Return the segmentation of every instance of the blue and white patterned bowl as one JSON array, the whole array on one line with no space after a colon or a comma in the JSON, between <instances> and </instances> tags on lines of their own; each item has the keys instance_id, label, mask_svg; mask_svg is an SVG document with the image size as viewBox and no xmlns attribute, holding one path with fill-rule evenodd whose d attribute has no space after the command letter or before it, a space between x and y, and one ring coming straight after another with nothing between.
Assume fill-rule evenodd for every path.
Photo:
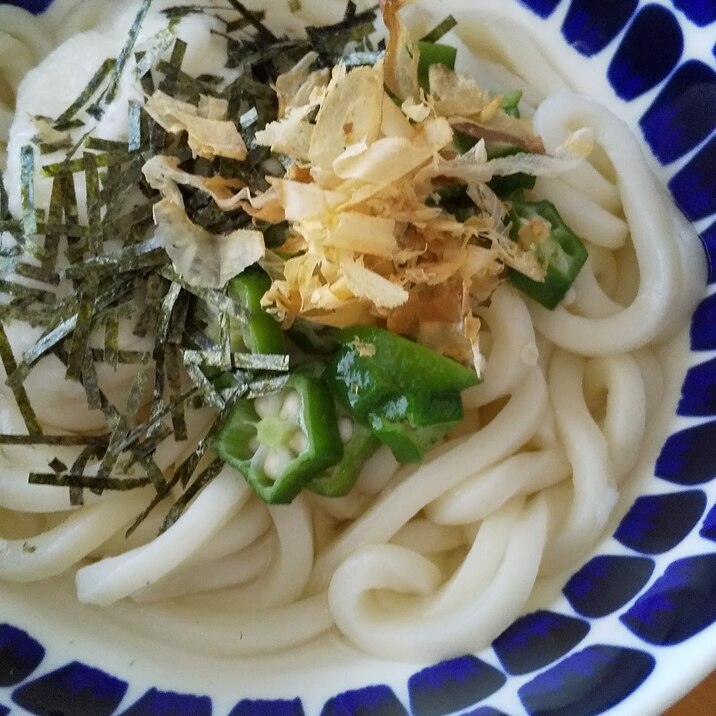
<instances>
[{"instance_id":1,"label":"blue and white patterned bowl","mask_svg":"<svg viewBox=\"0 0 716 716\"><path fill-rule=\"evenodd\" d=\"M125 661L112 668L112 643L101 653L83 647L81 630L96 628L94 620L79 626L77 640L43 638L35 623L8 623L0 600L0 715L25 713L64 716L163 716L171 714L193 716L297 716L306 713L376 716L466 714L473 716L524 715L648 714L661 712L716 667L716 348L716 100L716 2L709 0L501 0L519 6L535 33L568 47L577 70L588 62L603 68L604 90L611 94L611 103L642 137L656 159L652 165L703 238L710 266L709 290L693 316L690 334L692 353L676 417L656 463L654 473L613 534L567 583L551 607L522 616L482 652L418 669L398 665L364 681L362 687L337 693L324 685L319 701L308 682L304 691L273 701L249 699L242 688L210 675L187 679L191 665L184 659L147 668L147 658L138 674ZM8 3L41 14L53 0L12 0Z\"/></svg>"}]
</instances>

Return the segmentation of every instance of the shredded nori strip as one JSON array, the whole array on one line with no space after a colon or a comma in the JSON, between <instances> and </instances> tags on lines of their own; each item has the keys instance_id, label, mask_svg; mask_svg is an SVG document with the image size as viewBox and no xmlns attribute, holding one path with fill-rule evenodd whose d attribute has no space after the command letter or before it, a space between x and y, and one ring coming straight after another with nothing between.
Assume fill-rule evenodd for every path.
<instances>
[{"instance_id":1,"label":"shredded nori strip","mask_svg":"<svg viewBox=\"0 0 716 716\"><path fill-rule=\"evenodd\" d=\"M13 373L8 375L7 385L14 386L22 382L33 366L41 357L51 350L62 340L72 333L78 324L79 303L75 299L71 299L70 304L74 303L78 308L69 316L62 318L43 334L37 342L23 354L22 360ZM109 287L105 292L98 295L95 300L94 305L96 312L102 311L110 304L125 296L130 288L126 282L120 282Z\"/></svg>"},{"instance_id":2,"label":"shredded nori strip","mask_svg":"<svg viewBox=\"0 0 716 716\"><path fill-rule=\"evenodd\" d=\"M87 85L80 94L61 115L57 118L53 124L53 128L59 131L66 130L78 126L72 122L76 115L91 99L115 66L116 60L112 58L108 58L102 64L89 81Z\"/></svg>"},{"instance_id":3,"label":"shredded nori strip","mask_svg":"<svg viewBox=\"0 0 716 716\"><path fill-rule=\"evenodd\" d=\"M373 29L376 18L376 8L371 8L359 13L355 12L355 3L349 2L343 19L333 25L321 26L306 26L306 33L313 48L319 55L321 63L327 67L333 66L337 58L341 57L351 43L358 43L360 50L373 50L370 41L369 36Z\"/></svg>"},{"instance_id":4,"label":"shredded nori strip","mask_svg":"<svg viewBox=\"0 0 716 716\"><path fill-rule=\"evenodd\" d=\"M28 432L31 435L41 434L42 430L23 384L21 383L14 385L10 384L11 389ZM0 358L4 366L6 375L11 377L17 370L17 364L13 354L11 345L4 327L0 322Z\"/></svg>"},{"instance_id":5,"label":"shredded nori strip","mask_svg":"<svg viewBox=\"0 0 716 716\"><path fill-rule=\"evenodd\" d=\"M9 209L9 198L4 186L3 173L0 167L0 221L6 221L12 219Z\"/></svg>"},{"instance_id":6,"label":"shredded nori strip","mask_svg":"<svg viewBox=\"0 0 716 716\"><path fill-rule=\"evenodd\" d=\"M260 37L265 41L272 43L276 42L278 39L274 33L270 31L260 19L258 14L250 11L238 0L228 0L229 4L239 12L242 16L257 32Z\"/></svg>"},{"instance_id":7,"label":"shredded nori strip","mask_svg":"<svg viewBox=\"0 0 716 716\"><path fill-rule=\"evenodd\" d=\"M124 441L131 428L131 424L139 408L148 376L143 370L139 370L136 374L131 386L126 402L124 413L119 415L113 427L113 431L108 445L100 464L98 475L103 478L110 475L117 461L126 448Z\"/></svg>"},{"instance_id":8,"label":"shredded nori strip","mask_svg":"<svg viewBox=\"0 0 716 716\"><path fill-rule=\"evenodd\" d=\"M143 310L134 328L134 333L136 336L143 337L147 335L157 322L163 299L168 289L169 284L162 276L156 273L151 273L146 284L146 294L144 300Z\"/></svg>"},{"instance_id":9,"label":"shredded nori strip","mask_svg":"<svg viewBox=\"0 0 716 716\"><path fill-rule=\"evenodd\" d=\"M77 173L84 170L86 165L84 157L43 165L41 172L44 177L55 177L61 175L68 175ZM126 161L126 154L118 151L99 153L95 155L95 162L97 167L107 167L116 164L120 164ZM81 144L85 143L83 139Z\"/></svg>"},{"instance_id":10,"label":"shredded nori strip","mask_svg":"<svg viewBox=\"0 0 716 716\"><path fill-rule=\"evenodd\" d=\"M161 270L161 274L168 280L179 285L184 289L193 295L218 309L220 311L228 312L234 317L241 320L248 320L248 315L246 309L240 304L235 301L225 294L215 289L210 289L192 285L187 282L173 270L173 268L166 267Z\"/></svg>"},{"instance_id":11,"label":"shredded nori strip","mask_svg":"<svg viewBox=\"0 0 716 716\"><path fill-rule=\"evenodd\" d=\"M20 158L21 176L22 227L24 236L26 240L32 235L37 233L37 221L35 212L34 189L34 151L30 145L26 145L21 148Z\"/></svg>"},{"instance_id":12,"label":"shredded nori strip","mask_svg":"<svg viewBox=\"0 0 716 716\"><path fill-rule=\"evenodd\" d=\"M131 55L142 25L152 3L152 0L143 0L142 4L128 33L127 39L109 73L108 85L95 103L87 108L87 112L96 119L100 119L103 115L105 106L110 104L115 98L123 71Z\"/></svg>"},{"instance_id":13,"label":"shredded nori strip","mask_svg":"<svg viewBox=\"0 0 716 716\"><path fill-rule=\"evenodd\" d=\"M84 284L74 326L72 333L66 375L67 380L79 380L81 375L88 348L87 344L92 330L99 285L97 277L93 276Z\"/></svg>"},{"instance_id":14,"label":"shredded nori strip","mask_svg":"<svg viewBox=\"0 0 716 716\"><path fill-rule=\"evenodd\" d=\"M172 425L174 436L177 441L188 440L188 434L185 416L185 403L178 400L182 392L181 367L181 356L179 347L170 345L165 348L164 358L165 362L166 382L169 389L170 397L175 406L171 413Z\"/></svg>"},{"instance_id":15,"label":"shredded nori strip","mask_svg":"<svg viewBox=\"0 0 716 716\"><path fill-rule=\"evenodd\" d=\"M125 477L117 478L95 476L72 473L62 473L64 474L31 472L28 479L29 484L48 485L64 487L87 488L96 491L112 490L117 491L126 491L149 485L151 481L149 477L137 478L129 478Z\"/></svg>"},{"instance_id":16,"label":"shredded nori strip","mask_svg":"<svg viewBox=\"0 0 716 716\"><path fill-rule=\"evenodd\" d=\"M177 282L173 282L165 295L162 303L160 309L159 317L155 329L155 356L161 351L163 346L167 340L169 329L171 324L172 312L182 290L181 285Z\"/></svg>"},{"instance_id":17,"label":"shredded nori strip","mask_svg":"<svg viewBox=\"0 0 716 716\"><path fill-rule=\"evenodd\" d=\"M132 152L140 150L142 145L142 130L141 132L142 107L140 103L135 100L130 100L128 108L128 134L127 151Z\"/></svg>"},{"instance_id":18,"label":"shredded nori strip","mask_svg":"<svg viewBox=\"0 0 716 716\"><path fill-rule=\"evenodd\" d=\"M176 39L176 20L173 18L168 27L161 30L154 36L152 45L148 49L141 52L141 56L136 57L135 78L140 79L156 64L159 59L172 45Z\"/></svg>"},{"instance_id":19,"label":"shredded nori strip","mask_svg":"<svg viewBox=\"0 0 716 716\"><path fill-rule=\"evenodd\" d=\"M181 497L177 500L169 511L159 530L160 534L168 529L179 519L186 509L193 498L221 472L224 466L223 462L218 458L211 462L209 466L203 470L185 491Z\"/></svg>"},{"instance_id":20,"label":"shredded nori strip","mask_svg":"<svg viewBox=\"0 0 716 716\"><path fill-rule=\"evenodd\" d=\"M129 535L162 500L173 500L172 491L181 484L185 493L171 506L161 529L171 527L201 490L220 472L224 463L206 456L226 411L241 397L253 398L280 390L288 380L289 356L239 353L232 349L228 320L247 320L247 311L224 291L193 286L176 273L163 247L153 238L152 207L161 196L144 179L141 168L149 158L160 153L175 158L183 170L202 176L242 180L255 192L266 188L264 160L282 160L254 142L255 133L277 117L277 100L271 85L313 46L327 66L343 56L347 64L374 63L379 56L368 38L376 11L357 12L355 4L349 1L342 21L325 28L309 28L308 39L277 38L263 23L263 13L250 11L238 0L227 0L240 17L232 21L213 14L226 27L227 67L237 68L229 82L217 75L190 76L182 67L187 45L173 35L173 26L183 14L207 11L199 5L165 10L171 25L154 36L145 50L136 53L136 72L147 97L158 87L178 99L196 104L201 94L227 99L230 118L237 124L250 150L246 161L194 158L185 134L169 134L156 124L135 100L127 108L128 139L126 143L94 137L89 129L71 146L62 160L42 166L41 175L52 178L52 193L47 212L35 206L33 194L34 158L30 146L23 151L23 213L21 223L10 217L7 196L0 187L0 228L19 240L20 252L9 247L0 252L1 271L17 269L17 274L51 287L72 282L70 295L39 287L27 288L15 282L0 282L0 290L10 299L0 306L0 317L20 317L44 329L40 339L15 362L5 333L0 334L0 347L8 379L24 415L30 436L0 436L0 444L78 446L83 452L69 469L55 461L49 466L56 474L33 473L32 482L69 487L71 504L82 504L83 491L125 490L152 484L157 494L128 531ZM50 353L65 363L67 376L83 385L88 408L104 412L106 431L96 436L44 436L24 392L24 380L37 362ZM98 119L114 97L152 0L144 0L118 59L106 61L73 103L52 124L59 131L82 128L82 110ZM219 233L253 224L266 233L266 242L280 245L287 229L254 222L243 211L222 212L205 193L191 187L180 187L188 217L208 229ZM217 415L188 458L165 475L153 458L163 440L188 440L187 410L213 406ZM97 369L101 364L117 370L122 366L135 366L135 376L122 405L114 405L102 391ZM120 321L127 321L136 336L151 336L152 350L123 350L120 341ZM80 221L74 181L85 181L87 221ZM41 259L41 265L16 261L21 250ZM98 475L86 474L90 459L98 461ZM102 337L102 347L89 346L90 334ZM153 380L151 400L147 400L147 380Z\"/></svg>"},{"instance_id":21,"label":"shredded nori strip","mask_svg":"<svg viewBox=\"0 0 716 716\"><path fill-rule=\"evenodd\" d=\"M159 87L160 90L170 95L175 95L175 89L187 47L187 44L182 40L178 38L175 40L170 60L166 63L159 63L159 67L164 73L164 78Z\"/></svg>"},{"instance_id":22,"label":"shredded nori strip","mask_svg":"<svg viewBox=\"0 0 716 716\"><path fill-rule=\"evenodd\" d=\"M66 447L92 445L101 447L107 445L109 435L76 435L72 434L62 435L52 435L37 433L33 433L28 435L16 434L0 434L0 445L26 445L30 446L35 445L62 446Z\"/></svg>"},{"instance_id":23,"label":"shredded nori strip","mask_svg":"<svg viewBox=\"0 0 716 716\"><path fill-rule=\"evenodd\" d=\"M126 350L121 349L116 351L116 356L114 356L108 347L105 338L105 345L104 349L90 349L91 361L107 363L115 367L112 361L116 358L117 365L121 364L126 365L142 365L148 363L152 357L151 353L147 352ZM110 352L108 358L108 349ZM105 325L109 325L108 321Z\"/></svg>"},{"instance_id":24,"label":"shredded nori strip","mask_svg":"<svg viewBox=\"0 0 716 716\"><path fill-rule=\"evenodd\" d=\"M14 296L13 301L20 299L33 303L39 303L51 305L56 299L55 292L29 287L2 279L0 279L0 292L5 292Z\"/></svg>"},{"instance_id":25,"label":"shredded nori strip","mask_svg":"<svg viewBox=\"0 0 716 716\"><path fill-rule=\"evenodd\" d=\"M106 321L104 328L104 350L102 356L102 361L116 369L119 362L119 321L115 316ZM94 352L90 351L91 360L95 360L95 356Z\"/></svg>"},{"instance_id":26,"label":"shredded nori strip","mask_svg":"<svg viewBox=\"0 0 716 716\"><path fill-rule=\"evenodd\" d=\"M104 271L111 271L116 275L163 266L169 262L169 258L158 240L153 237L140 243L130 245L115 252L99 254L87 259L81 264L73 264L62 273L68 277L75 278Z\"/></svg>"},{"instance_id":27,"label":"shredded nori strip","mask_svg":"<svg viewBox=\"0 0 716 716\"><path fill-rule=\"evenodd\" d=\"M456 19L451 15L449 15L435 27L421 38L421 41L431 43L436 43L446 34L458 24Z\"/></svg>"},{"instance_id":28,"label":"shredded nori strip","mask_svg":"<svg viewBox=\"0 0 716 716\"><path fill-rule=\"evenodd\" d=\"M48 467L49 467L56 473L67 472L67 466L61 461L55 457L48 463Z\"/></svg>"}]
</instances>

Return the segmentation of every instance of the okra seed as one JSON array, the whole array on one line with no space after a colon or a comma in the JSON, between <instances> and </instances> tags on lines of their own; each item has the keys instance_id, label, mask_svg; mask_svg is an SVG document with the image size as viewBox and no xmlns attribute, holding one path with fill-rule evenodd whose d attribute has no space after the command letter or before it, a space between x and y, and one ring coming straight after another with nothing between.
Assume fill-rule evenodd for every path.
<instances>
[{"instance_id":1,"label":"okra seed","mask_svg":"<svg viewBox=\"0 0 716 716\"><path fill-rule=\"evenodd\" d=\"M274 396L260 396L255 399L254 404L254 408L259 417L263 419L272 414L275 401Z\"/></svg>"},{"instance_id":2,"label":"okra seed","mask_svg":"<svg viewBox=\"0 0 716 716\"><path fill-rule=\"evenodd\" d=\"M276 479L286 468L293 458L291 451L285 448L269 450L264 463L264 472L269 478Z\"/></svg>"},{"instance_id":3,"label":"okra seed","mask_svg":"<svg viewBox=\"0 0 716 716\"><path fill-rule=\"evenodd\" d=\"M338 422L339 433L343 443L347 443L353 436L353 430L354 428L353 423L349 418L345 417L341 417Z\"/></svg>"},{"instance_id":4,"label":"okra seed","mask_svg":"<svg viewBox=\"0 0 716 716\"><path fill-rule=\"evenodd\" d=\"M301 409L301 401L300 397L296 391L290 391L285 397L280 412L280 417L285 420L290 420L293 422L297 422Z\"/></svg>"},{"instance_id":5,"label":"okra seed","mask_svg":"<svg viewBox=\"0 0 716 716\"><path fill-rule=\"evenodd\" d=\"M297 430L292 437L289 443L289 447L297 454L301 453L307 448L308 444L308 440L304 432L300 430Z\"/></svg>"}]
</instances>

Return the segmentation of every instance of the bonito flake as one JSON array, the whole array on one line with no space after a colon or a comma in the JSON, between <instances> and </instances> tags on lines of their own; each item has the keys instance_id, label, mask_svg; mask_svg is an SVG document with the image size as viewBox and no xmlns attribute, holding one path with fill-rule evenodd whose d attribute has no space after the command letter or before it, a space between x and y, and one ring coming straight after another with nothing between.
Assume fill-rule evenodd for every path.
<instances>
[{"instance_id":1,"label":"bonito flake","mask_svg":"<svg viewBox=\"0 0 716 716\"><path fill-rule=\"evenodd\" d=\"M332 325L345 325L348 320L367 322L386 320L422 286L433 286L449 280L459 287L460 295L488 297L503 278L505 264L500 259L505 253L498 240L492 248L490 234L496 227L489 217L482 222L462 223L431 200L440 183L440 168L452 155L453 130L448 119L437 115L428 102L417 99L403 102L401 109L385 91L384 66L380 64L348 71L342 66L336 68L324 93L312 92L303 106L297 106L283 93L284 116L256 135L258 142L288 152L299 168L284 177L270 179L271 188L263 198L282 208L293 232L282 249L297 252L284 263L283 276L277 278L262 302L287 323L300 316ZM466 325L470 305L461 301L464 312L450 318L449 332ZM312 76L304 61L299 71L280 86L301 86L297 79ZM469 340L451 341L466 348L463 358L472 363L476 336ZM487 245L471 245L481 235ZM299 139L288 147L286 140L293 137ZM315 123L307 120L315 112Z\"/></svg>"},{"instance_id":2,"label":"bonito flake","mask_svg":"<svg viewBox=\"0 0 716 716\"><path fill-rule=\"evenodd\" d=\"M480 370L478 305L487 301L511 268L539 282L546 273L530 243L511 240L507 207L487 184L492 178L520 173L553 176L577 165L591 149L592 138L586 130L575 131L552 155L546 153L529 120L512 117L502 107L503 99L441 65L430 66L427 89L418 82L418 48L404 26L399 13L406 0L384 0L381 4L389 36L385 56L373 66L314 68L319 55L311 51L274 83L278 102L277 119L255 133L255 144L271 148L287 169L283 176L267 176L268 190L258 193L215 176L210 179L188 175L173 159L159 157L145 167L146 180L165 197L154 209L158 232L178 271L203 285L218 286L257 260L273 280L261 303L287 326L298 316L330 326L376 323L396 330ZM147 112L168 131L187 131L194 156L246 158L246 149L221 100L202 98L196 107L156 93L147 103ZM223 210L242 209L257 221L288 224L288 232L279 250L266 251L259 231L244 230L216 237L193 225L183 211L181 185L204 191ZM453 215L443 197L457 190L468 211L468 218ZM487 148L493 143L519 150L512 155L489 158ZM474 138L474 147L460 155L456 134Z\"/></svg>"},{"instance_id":3,"label":"bonito flake","mask_svg":"<svg viewBox=\"0 0 716 716\"><path fill-rule=\"evenodd\" d=\"M216 156L240 160L246 159L247 149L243 140L234 123L226 119L228 104L226 100L205 96L201 96L198 106L174 98L160 91L156 91L147 101L144 106L145 111L165 130L172 133L187 132L189 146L195 157L199 156L210 160Z\"/></svg>"}]
</instances>

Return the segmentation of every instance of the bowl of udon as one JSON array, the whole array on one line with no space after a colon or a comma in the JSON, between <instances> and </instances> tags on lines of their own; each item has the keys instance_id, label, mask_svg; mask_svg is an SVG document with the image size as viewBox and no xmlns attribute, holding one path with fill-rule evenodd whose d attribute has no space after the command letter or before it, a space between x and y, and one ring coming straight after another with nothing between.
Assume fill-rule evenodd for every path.
<instances>
[{"instance_id":1,"label":"bowl of udon","mask_svg":"<svg viewBox=\"0 0 716 716\"><path fill-rule=\"evenodd\" d=\"M661 713L716 668L715 308L710 286L716 241L716 79L712 44L716 12L709 3L565 0L322 1L12 0L0 9L0 713L84 715L555 715Z\"/></svg>"}]
</instances>

